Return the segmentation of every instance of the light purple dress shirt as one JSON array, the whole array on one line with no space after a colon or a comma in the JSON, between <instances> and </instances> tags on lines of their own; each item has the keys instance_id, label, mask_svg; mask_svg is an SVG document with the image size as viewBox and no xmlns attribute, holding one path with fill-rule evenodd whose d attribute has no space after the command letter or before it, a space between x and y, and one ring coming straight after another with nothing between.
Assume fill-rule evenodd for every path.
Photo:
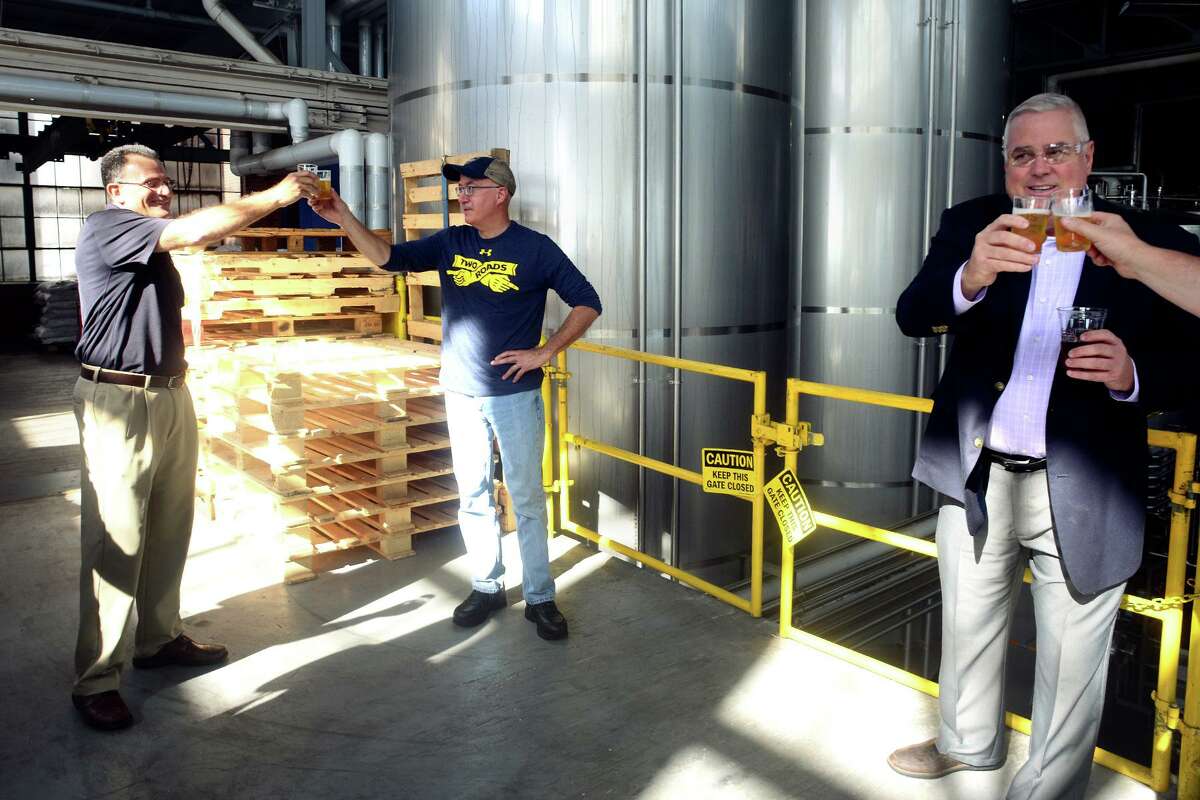
<instances>
[{"instance_id":1,"label":"light purple dress shirt","mask_svg":"<svg viewBox=\"0 0 1200 800\"><path fill-rule=\"evenodd\" d=\"M1032 271L1031 286L1016 348L1012 372L994 408L985 440L987 448L1003 453L1041 458L1046 456L1045 430L1047 407L1059 355L1061 329L1057 308L1073 305L1085 255L1081 252L1061 253L1057 249L1053 238L1048 238L1043 245L1038 263ZM966 265L965 261L956 274L953 284L953 297L956 314L963 314L984 298L986 288L973 300L966 299L962 292L961 277ZM1115 400L1130 402L1137 400L1139 386L1135 366L1133 389L1128 393L1109 392Z\"/></svg>"}]
</instances>

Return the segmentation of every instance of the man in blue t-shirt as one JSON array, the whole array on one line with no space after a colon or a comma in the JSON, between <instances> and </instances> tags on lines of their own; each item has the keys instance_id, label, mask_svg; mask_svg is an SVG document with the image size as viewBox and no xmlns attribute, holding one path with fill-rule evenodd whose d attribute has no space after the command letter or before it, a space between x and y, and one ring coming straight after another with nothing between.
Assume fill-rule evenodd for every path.
<instances>
[{"instance_id":1,"label":"man in blue t-shirt","mask_svg":"<svg viewBox=\"0 0 1200 800\"><path fill-rule=\"evenodd\" d=\"M376 264L395 271L438 271L442 292L442 385L445 391L453 463L460 496L459 522L471 565L473 590L454 612L453 621L464 628L479 625L493 612L506 606L499 529L492 496L492 440L498 440L506 484L514 504L522 563L525 616L536 624L537 634L548 641L567 637L567 622L556 606L554 582L549 571L545 504L541 472L544 432L544 410L541 397L542 367L584 333L602 311L598 295L580 271L551 239L509 219L509 206L517 181L505 161L483 156L461 165L445 164L442 175L457 186L457 196L467 225L450 227L424 239L391 246L373 234L354 217L339 196L309 202L320 215L345 229L357 248ZM557 331L539 346L548 288L573 308Z\"/></svg>"},{"instance_id":2,"label":"man in blue t-shirt","mask_svg":"<svg viewBox=\"0 0 1200 800\"><path fill-rule=\"evenodd\" d=\"M118 691L131 644L134 667L201 666L222 662L228 655L224 646L196 643L181 631L180 586L192 530L198 433L192 400L187 387L181 319L184 290L169 251L214 242L303 197L316 195L319 183L311 173L293 173L270 189L177 218L171 216L174 185L154 151L140 145L125 145L105 153L99 166L106 193L107 207L88 216L78 238L75 257L82 313L82 331L76 354L82 365L73 396L82 449L81 492L81 596L73 702L85 723L102 731L128 727L134 720ZM132 643L126 627L136 603L138 620Z\"/></svg>"}]
</instances>

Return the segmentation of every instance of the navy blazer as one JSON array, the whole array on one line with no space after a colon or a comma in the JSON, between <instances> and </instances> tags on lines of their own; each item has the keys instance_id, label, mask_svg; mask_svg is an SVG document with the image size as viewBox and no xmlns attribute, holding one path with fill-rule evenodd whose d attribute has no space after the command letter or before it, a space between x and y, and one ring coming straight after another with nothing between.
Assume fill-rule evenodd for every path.
<instances>
[{"instance_id":1,"label":"navy blazer","mask_svg":"<svg viewBox=\"0 0 1200 800\"><path fill-rule=\"evenodd\" d=\"M1146 416L1151 411L1177 407L1196 398L1196 369L1188 364L1187 352L1199 340L1197 320L1158 297L1143 285L1085 258L1074 305L1108 308L1107 326L1122 340L1135 363L1140 387L1137 403L1115 401L1104 384L1077 380L1056 372L1048 402L1046 425L1047 472L1052 516L1066 574L1075 589L1089 595L1124 582L1138 569L1142 558L1148 452ZM945 211L921 270L898 300L897 321L906 336L925 337L945 332L955 335L947 366L933 396L935 402L912 475L916 479L964 505L971 534L986 530L987 512L984 502L988 469L980 456L993 408L1010 376L1031 282L1031 273L1001 273L979 303L961 315L955 315L951 286L957 270L970 256L976 235L1002 213L1011 212L1011 200L1003 193L968 201ZM1151 244L1200 254L1200 242L1177 226L1165 225L1134 213L1122 213L1137 235ZM1123 209L1097 200L1097 210L1121 213Z\"/></svg>"}]
</instances>

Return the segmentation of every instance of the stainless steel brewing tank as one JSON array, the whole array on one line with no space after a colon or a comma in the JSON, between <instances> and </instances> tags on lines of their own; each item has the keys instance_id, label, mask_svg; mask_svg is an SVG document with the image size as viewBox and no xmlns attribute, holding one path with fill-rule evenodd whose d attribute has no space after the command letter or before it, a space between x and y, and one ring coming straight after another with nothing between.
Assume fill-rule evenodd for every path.
<instances>
[{"instance_id":1,"label":"stainless steel brewing tank","mask_svg":"<svg viewBox=\"0 0 1200 800\"><path fill-rule=\"evenodd\" d=\"M791 262L789 158L793 5L762 0L691 0L683 5L682 193L674 192L673 110L675 43L672 5L645 0L547 0L540 2L393 0L390 88L396 163L492 147L510 148L518 184L513 210L517 220L554 238L597 287L606 309L587 339L636 349L641 341L639 304L646 307L645 347L669 355L680 332L682 356L784 374L786 357L787 274ZM741 578L750 528L749 506L732 498L704 496L690 483L680 486L678 547L672 548L672 482L649 477L639 518L637 468L585 451L571 452L573 518L605 535L674 560L720 583ZM570 417L573 431L631 450L638 450L639 388L637 366L596 356L571 354ZM752 393L747 385L723 385L715 378L683 376L679 448L681 464L699 471L699 450L706 446L748 446ZM671 461L675 386L669 371L651 367L646 374L645 454ZM682 214L680 322L674 321L674 221L676 203ZM641 200L639 145L646 144L645 293L639 271ZM640 126L638 64L644 30L647 62L645 130ZM556 328L566 311L554 300L547 313L547 331Z\"/></svg>"},{"instance_id":2,"label":"stainless steel brewing tank","mask_svg":"<svg viewBox=\"0 0 1200 800\"><path fill-rule=\"evenodd\" d=\"M944 207L1000 188L999 142L1007 98L1008 0L810 0L807 4L803 244L798 291L794 290L790 374L810 380L905 394L929 394L937 378L937 339L926 343L923 378L919 376L920 344L901 335L894 320L898 296L918 270ZM826 447L805 449L800 460L801 475L815 507L885 527L906 518L913 509L914 419L912 413L812 398L802 404L802 417L826 435Z\"/></svg>"}]
</instances>

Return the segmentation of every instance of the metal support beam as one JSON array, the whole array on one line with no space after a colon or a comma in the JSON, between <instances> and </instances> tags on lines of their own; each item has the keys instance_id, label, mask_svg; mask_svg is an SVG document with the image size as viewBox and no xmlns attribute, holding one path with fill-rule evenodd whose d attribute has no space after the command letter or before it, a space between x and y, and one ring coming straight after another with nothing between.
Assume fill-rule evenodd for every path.
<instances>
[{"instance_id":1,"label":"metal support beam","mask_svg":"<svg viewBox=\"0 0 1200 800\"><path fill-rule=\"evenodd\" d=\"M353 129L384 132L390 130L386 81L366 77L214 57L0 28L0 72L98 85L229 98L262 99L301 98L309 105L309 130L317 132ZM123 117L145 121L214 126L223 120L197 117L185 118L175 115L143 113ZM237 123L245 130L284 131L285 122L268 121ZM44 109L49 112L86 116L99 116L93 111L64 106ZM30 106L13 100L5 107L28 110Z\"/></svg>"},{"instance_id":2,"label":"metal support beam","mask_svg":"<svg viewBox=\"0 0 1200 800\"><path fill-rule=\"evenodd\" d=\"M26 249L29 266L29 276L31 282L37 282L37 272L35 256L36 244L36 230L34 222L34 209L30 171L24 169L22 177L22 198ZM28 113L18 113L18 134L23 137L29 137Z\"/></svg>"},{"instance_id":3,"label":"metal support beam","mask_svg":"<svg viewBox=\"0 0 1200 800\"><path fill-rule=\"evenodd\" d=\"M201 27L217 28L217 23L209 17L164 11L151 8L147 2L146 8L101 0L42 0L43 3L94 10L109 14L133 16ZM266 29L259 26L247 26L247 29L255 33L263 33Z\"/></svg>"},{"instance_id":4,"label":"metal support beam","mask_svg":"<svg viewBox=\"0 0 1200 800\"><path fill-rule=\"evenodd\" d=\"M323 70L327 64L326 5L325 0L303 0L301 15L301 66L312 69Z\"/></svg>"}]
</instances>

